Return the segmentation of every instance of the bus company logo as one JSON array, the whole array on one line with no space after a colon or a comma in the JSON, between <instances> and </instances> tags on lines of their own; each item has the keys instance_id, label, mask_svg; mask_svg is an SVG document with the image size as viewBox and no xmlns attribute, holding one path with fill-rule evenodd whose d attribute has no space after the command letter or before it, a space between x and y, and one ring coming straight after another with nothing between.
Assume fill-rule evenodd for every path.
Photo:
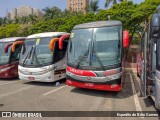
<instances>
[{"instance_id":1,"label":"bus company logo","mask_svg":"<svg viewBox=\"0 0 160 120\"><path fill-rule=\"evenodd\" d=\"M69 66L67 70L70 72L77 74L81 74L82 76L83 72L82 70L78 70L70 67Z\"/></svg>"},{"instance_id":2,"label":"bus company logo","mask_svg":"<svg viewBox=\"0 0 160 120\"><path fill-rule=\"evenodd\" d=\"M12 117L12 116L11 112L2 112L2 117Z\"/></svg>"},{"instance_id":3,"label":"bus company logo","mask_svg":"<svg viewBox=\"0 0 160 120\"><path fill-rule=\"evenodd\" d=\"M87 77L87 80L91 80L91 77Z\"/></svg>"}]
</instances>

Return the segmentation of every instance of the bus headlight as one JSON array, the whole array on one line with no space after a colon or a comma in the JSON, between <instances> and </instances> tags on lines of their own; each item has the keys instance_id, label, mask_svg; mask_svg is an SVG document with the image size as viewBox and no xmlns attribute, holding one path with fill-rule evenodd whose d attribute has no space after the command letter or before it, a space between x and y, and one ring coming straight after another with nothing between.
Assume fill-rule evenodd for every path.
<instances>
[{"instance_id":1,"label":"bus headlight","mask_svg":"<svg viewBox=\"0 0 160 120\"><path fill-rule=\"evenodd\" d=\"M45 70L44 70L40 72L37 73L41 74L45 74L53 70L51 69L47 69Z\"/></svg>"},{"instance_id":2,"label":"bus headlight","mask_svg":"<svg viewBox=\"0 0 160 120\"><path fill-rule=\"evenodd\" d=\"M108 76L105 77L109 80L119 79L120 78L122 73L121 72L119 73Z\"/></svg>"},{"instance_id":3,"label":"bus headlight","mask_svg":"<svg viewBox=\"0 0 160 120\"><path fill-rule=\"evenodd\" d=\"M18 73L19 72L22 74L27 74L25 75L29 74L29 72L25 70L18 69Z\"/></svg>"}]
</instances>

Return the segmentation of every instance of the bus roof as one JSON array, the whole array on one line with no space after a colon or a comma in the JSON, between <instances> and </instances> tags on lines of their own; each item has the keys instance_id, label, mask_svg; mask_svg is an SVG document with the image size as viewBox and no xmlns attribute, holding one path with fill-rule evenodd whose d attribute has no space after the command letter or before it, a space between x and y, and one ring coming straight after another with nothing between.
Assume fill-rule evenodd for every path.
<instances>
[{"instance_id":1,"label":"bus roof","mask_svg":"<svg viewBox=\"0 0 160 120\"><path fill-rule=\"evenodd\" d=\"M43 32L45 33L40 33L31 35L26 38L34 38L45 37L49 37L58 36L66 34L70 34L69 33L63 32Z\"/></svg>"},{"instance_id":2,"label":"bus roof","mask_svg":"<svg viewBox=\"0 0 160 120\"><path fill-rule=\"evenodd\" d=\"M6 38L0 39L0 42L14 42L20 40L25 40L27 38L25 37L9 37L11 38Z\"/></svg>"},{"instance_id":3,"label":"bus roof","mask_svg":"<svg viewBox=\"0 0 160 120\"><path fill-rule=\"evenodd\" d=\"M105 27L110 26L118 26L122 25L122 22L120 21L113 20L110 20L106 21L102 21L92 22L81 24L74 26L73 30L74 29L78 29L89 28L91 28L103 27L107 26Z\"/></svg>"}]
</instances>

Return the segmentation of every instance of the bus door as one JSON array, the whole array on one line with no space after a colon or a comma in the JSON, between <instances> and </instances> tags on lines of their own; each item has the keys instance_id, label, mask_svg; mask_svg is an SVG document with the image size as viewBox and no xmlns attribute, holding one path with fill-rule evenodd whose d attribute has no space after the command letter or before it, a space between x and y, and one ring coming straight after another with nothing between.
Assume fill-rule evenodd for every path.
<instances>
[{"instance_id":1,"label":"bus door","mask_svg":"<svg viewBox=\"0 0 160 120\"><path fill-rule=\"evenodd\" d=\"M146 52L147 40L147 33L146 31L143 35L143 36L141 40L141 64L140 62L141 66L141 69L140 67L141 71L140 77L141 79L140 80L141 92L143 96L146 96L146 65L147 61L146 56L147 50Z\"/></svg>"}]
</instances>

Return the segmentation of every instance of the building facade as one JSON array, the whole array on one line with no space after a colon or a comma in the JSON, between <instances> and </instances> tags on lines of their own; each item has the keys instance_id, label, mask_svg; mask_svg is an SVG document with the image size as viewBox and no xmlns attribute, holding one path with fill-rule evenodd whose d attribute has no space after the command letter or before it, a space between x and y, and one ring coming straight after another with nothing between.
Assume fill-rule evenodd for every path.
<instances>
[{"instance_id":1,"label":"building facade","mask_svg":"<svg viewBox=\"0 0 160 120\"><path fill-rule=\"evenodd\" d=\"M13 9L13 10L8 13L7 12L7 16L9 19L13 19L17 17L28 16L31 14L32 16L33 14L37 16L42 16L43 15L41 11L39 9L30 7L31 6L21 6L23 7L18 7Z\"/></svg>"},{"instance_id":2,"label":"building facade","mask_svg":"<svg viewBox=\"0 0 160 120\"><path fill-rule=\"evenodd\" d=\"M86 13L86 9L88 5L90 0L68 0L68 10L77 11L78 12L79 11L83 11L81 12Z\"/></svg>"}]
</instances>

